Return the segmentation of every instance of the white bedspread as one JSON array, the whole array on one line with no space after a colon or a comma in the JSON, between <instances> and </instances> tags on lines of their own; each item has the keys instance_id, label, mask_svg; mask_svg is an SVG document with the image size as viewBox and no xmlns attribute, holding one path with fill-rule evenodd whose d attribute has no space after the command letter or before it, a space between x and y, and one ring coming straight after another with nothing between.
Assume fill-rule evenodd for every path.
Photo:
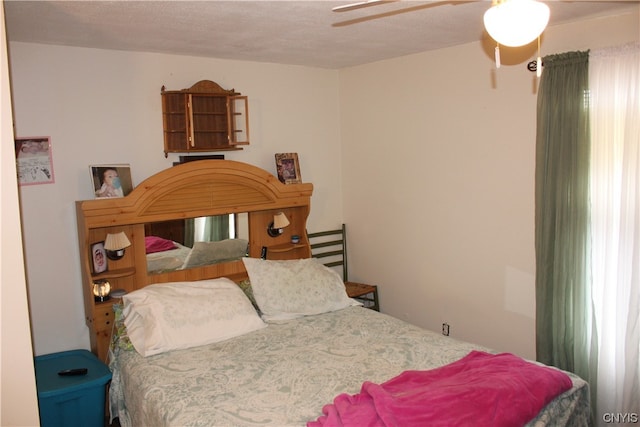
<instances>
[{"instance_id":1,"label":"white bedspread","mask_svg":"<svg viewBox=\"0 0 640 427\"><path fill-rule=\"evenodd\" d=\"M341 392L357 394L363 381L383 382L408 369L430 369L458 360L474 349L489 351L483 348L413 326L395 318L360 307L352 307L340 311L297 319L278 324L220 343L143 358L134 351L118 350L112 363L113 377L111 388L112 412L116 407L122 426L235 426L302 426L321 415L321 408ZM574 387L551 403L528 425L589 425L588 386L581 379L571 375Z\"/></svg>"}]
</instances>

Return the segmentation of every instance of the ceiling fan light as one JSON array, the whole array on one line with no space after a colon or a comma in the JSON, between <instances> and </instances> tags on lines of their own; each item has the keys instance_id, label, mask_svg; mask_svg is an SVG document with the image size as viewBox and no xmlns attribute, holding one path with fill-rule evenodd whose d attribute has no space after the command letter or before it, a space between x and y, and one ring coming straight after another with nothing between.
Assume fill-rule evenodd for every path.
<instances>
[{"instance_id":1,"label":"ceiling fan light","mask_svg":"<svg viewBox=\"0 0 640 427\"><path fill-rule=\"evenodd\" d=\"M526 45L536 39L544 30L548 23L550 15L549 7L545 4L534 0L499 0L488 10L484 13L484 21L485 27L490 36L501 45L514 47Z\"/></svg>"}]
</instances>

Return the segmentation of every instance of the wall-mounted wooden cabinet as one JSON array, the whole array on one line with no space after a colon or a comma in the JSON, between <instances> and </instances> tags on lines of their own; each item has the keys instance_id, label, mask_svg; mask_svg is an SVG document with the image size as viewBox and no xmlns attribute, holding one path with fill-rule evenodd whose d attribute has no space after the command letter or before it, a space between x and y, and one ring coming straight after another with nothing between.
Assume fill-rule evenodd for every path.
<instances>
[{"instance_id":1,"label":"wall-mounted wooden cabinet","mask_svg":"<svg viewBox=\"0 0 640 427\"><path fill-rule=\"evenodd\" d=\"M165 90L164 85L161 92L162 102L165 156L170 152L205 152L241 149L239 145L249 145L248 107L248 99L233 89L225 90L216 83L208 80L203 80L186 89L174 91Z\"/></svg>"}]
</instances>

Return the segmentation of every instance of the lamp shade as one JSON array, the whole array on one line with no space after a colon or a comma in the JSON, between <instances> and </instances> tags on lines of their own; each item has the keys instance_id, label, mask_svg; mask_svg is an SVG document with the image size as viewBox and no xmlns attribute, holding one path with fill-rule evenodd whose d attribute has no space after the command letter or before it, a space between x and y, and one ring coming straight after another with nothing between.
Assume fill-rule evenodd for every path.
<instances>
[{"instance_id":1,"label":"lamp shade","mask_svg":"<svg viewBox=\"0 0 640 427\"><path fill-rule=\"evenodd\" d=\"M104 245L105 250L112 251L117 251L131 246L131 243L128 238L125 232L121 232L114 234L107 234Z\"/></svg>"},{"instance_id":2,"label":"lamp shade","mask_svg":"<svg viewBox=\"0 0 640 427\"><path fill-rule=\"evenodd\" d=\"M494 0L494 5L484 13L484 21L485 27L490 36L500 44L513 47L525 45L535 40L544 30L548 23L550 15L549 7L545 4L534 0Z\"/></svg>"},{"instance_id":3,"label":"lamp shade","mask_svg":"<svg viewBox=\"0 0 640 427\"><path fill-rule=\"evenodd\" d=\"M280 212L274 215L273 225L273 228L280 229L287 227L290 223L288 219L284 213Z\"/></svg>"}]
</instances>

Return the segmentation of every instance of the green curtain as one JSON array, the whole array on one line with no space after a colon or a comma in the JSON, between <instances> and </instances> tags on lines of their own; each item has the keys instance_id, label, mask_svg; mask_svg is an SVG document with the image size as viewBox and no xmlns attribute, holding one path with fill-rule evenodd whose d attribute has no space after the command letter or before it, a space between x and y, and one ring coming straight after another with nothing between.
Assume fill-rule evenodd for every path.
<instances>
[{"instance_id":1,"label":"green curtain","mask_svg":"<svg viewBox=\"0 0 640 427\"><path fill-rule=\"evenodd\" d=\"M184 245L189 247L192 248L195 240L195 219L193 218L189 218L185 220Z\"/></svg>"},{"instance_id":2,"label":"green curtain","mask_svg":"<svg viewBox=\"0 0 640 427\"><path fill-rule=\"evenodd\" d=\"M197 241L218 241L230 238L230 215L218 215L216 216L205 217L197 219L200 221L199 227L196 227L196 218L185 219L185 245L191 247Z\"/></svg>"},{"instance_id":3,"label":"green curtain","mask_svg":"<svg viewBox=\"0 0 640 427\"><path fill-rule=\"evenodd\" d=\"M588 52L568 52L543 58L544 69L538 92L536 150L535 229L536 275L536 341L537 359L541 362L574 372L589 382L594 391L595 379L589 368L595 365L595 337L589 279L589 169L590 149L588 71Z\"/></svg>"},{"instance_id":4,"label":"green curtain","mask_svg":"<svg viewBox=\"0 0 640 427\"><path fill-rule=\"evenodd\" d=\"M219 215L217 216L207 217L204 224L203 237L204 241L218 241L222 240L229 239L230 235L230 215Z\"/></svg>"}]
</instances>

